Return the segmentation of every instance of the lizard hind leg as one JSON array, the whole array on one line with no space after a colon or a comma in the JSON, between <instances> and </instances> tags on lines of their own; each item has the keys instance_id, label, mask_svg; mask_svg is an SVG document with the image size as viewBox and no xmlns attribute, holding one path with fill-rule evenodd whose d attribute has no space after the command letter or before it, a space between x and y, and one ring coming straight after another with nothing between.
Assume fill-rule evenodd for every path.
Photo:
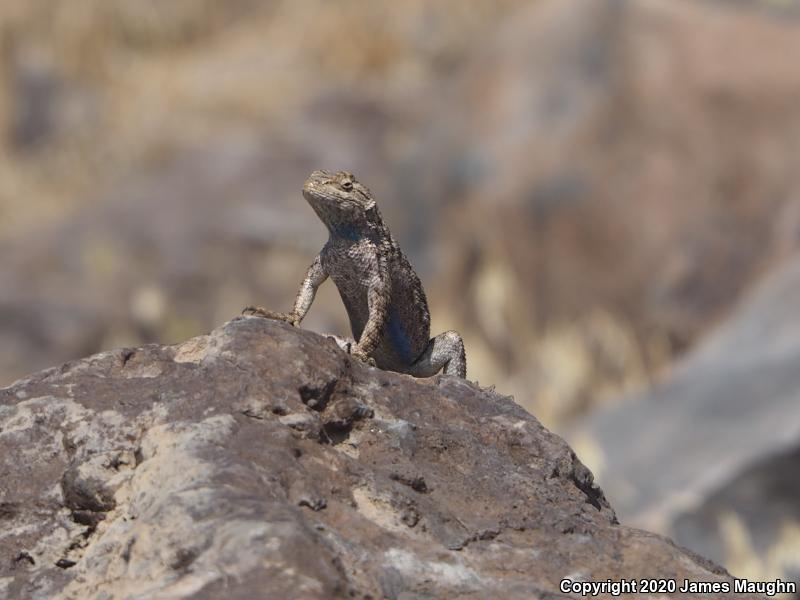
<instances>
[{"instance_id":1,"label":"lizard hind leg","mask_svg":"<svg viewBox=\"0 0 800 600\"><path fill-rule=\"evenodd\" d=\"M443 373L447 375L455 375L462 378L466 378L466 358L463 340L457 332L451 330L443 333L430 340L426 348L417 360L410 366L408 373L417 377L431 377L443 369Z\"/></svg>"}]
</instances>

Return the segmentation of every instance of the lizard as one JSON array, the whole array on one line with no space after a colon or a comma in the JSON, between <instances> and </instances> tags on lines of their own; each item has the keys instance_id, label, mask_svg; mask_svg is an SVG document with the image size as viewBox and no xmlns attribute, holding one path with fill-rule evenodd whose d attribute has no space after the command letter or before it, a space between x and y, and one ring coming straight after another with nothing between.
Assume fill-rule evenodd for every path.
<instances>
[{"instance_id":1,"label":"lizard","mask_svg":"<svg viewBox=\"0 0 800 600\"><path fill-rule=\"evenodd\" d=\"M350 173L315 170L304 183L302 194L328 230L329 238L308 269L299 290L291 313L274 312L258 306L248 306L241 312L245 315L264 317L284 321L294 326L299 325L311 307L318 287L330 277L336 286L348 315L353 338L331 336L341 348L358 359L380 368L421 377L433 376L441 370L445 374L466 378L466 355L462 337L452 329L430 339L430 311L421 281L384 222L372 193Z\"/></svg>"}]
</instances>

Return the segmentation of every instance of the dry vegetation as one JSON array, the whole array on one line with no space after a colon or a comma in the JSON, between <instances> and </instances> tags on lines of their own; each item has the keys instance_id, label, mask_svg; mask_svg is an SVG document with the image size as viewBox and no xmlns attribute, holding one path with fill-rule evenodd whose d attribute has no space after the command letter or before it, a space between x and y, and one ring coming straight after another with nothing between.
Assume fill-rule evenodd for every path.
<instances>
[{"instance_id":1,"label":"dry vegetation","mask_svg":"<svg viewBox=\"0 0 800 600\"><path fill-rule=\"evenodd\" d=\"M59 218L79 204L96 200L95 190L146 164L152 164L187 147L210 143L219 133L283 123L297 117L297 108L328 86L359 86L365 95L388 95L434 77L449 66L516 2L406 2L400 12L386 4L351 0L344 3L234 0L222 3L203 0L167 2L126 0L89 0L55 3L44 0L0 4L0 230L0 238Z\"/></svg>"}]
</instances>

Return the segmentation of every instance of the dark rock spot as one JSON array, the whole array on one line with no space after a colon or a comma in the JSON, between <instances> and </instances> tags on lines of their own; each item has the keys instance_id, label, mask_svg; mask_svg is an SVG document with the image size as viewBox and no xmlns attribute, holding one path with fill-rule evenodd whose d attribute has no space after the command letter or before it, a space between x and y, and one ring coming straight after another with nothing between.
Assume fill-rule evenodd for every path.
<instances>
[{"instance_id":1,"label":"dark rock spot","mask_svg":"<svg viewBox=\"0 0 800 600\"><path fill-rule=\"evenodd\" d=\"M356 422L366 418L372 418L374 415L374 410L352 398L343 398L335 403L330 413L325 416L323 427L323 431L328 442L334 445L341 443L347 439L353 427Z\"/></svg>"},{"instance_id":2,"label":"dark rock spot","mask_svg":"<svg viewBox=\"0 0 800 600\"><path fill-rule=\"evenodd\" d=\"M475 540L491 540L496 538L499 534L501 530L499 526L493 526L481 530L477 532L475 536Z\"/></svg>"},{"instance_id":3,"label":"dark rock spot","mask_svg":"<svg viewBox=\"0 0 800 600\"><path fill-rule=\"evenodd\" d=\"M110 459L108 463L108 468L112 469L119 472L120 467L124 465L128 466L128 462L121 453L113 455Z\"/></svg>"},{"instance_id":4,"label":"dark rock spot","mask_svg":"<svg viewBox=\"0 0 800 600\"><path fill-rule=\"evenodd\" d=\"M264 416L259 412L255 411L251 409L245 409L241 411L244 416L258 420L264 420Z\"/></svg>"},{"instance_id":5,"label":"dark rock spot","mask_svg":"<svg viewBox=\"0 0 800 600\"><path fill-rule=\"evenodd\" d=\"M415 506L412 505L405 508L401 513L401 521L410 528L412 528L416 526L420 519L419 513Z\"/></svg>"},{"instance_id":6,"label":"dark rock spot","mask_svg":"<svg viewBox=\"0 0 800 600\"><path fill-rule=\"evenodd\" d=\"M320 441L332 445L338 445L346 441L349 437L352 427L348 427L340 429L335 426L324 426L322 432L324 435L320 437Z\"/></svg>"},{"instance_id":7,"label":"dark rock spot","mask_svg":"<svg viewBox=\"0 0 800 600\"><path fill-rule=\"evenodd\" d=\"M302 402L310 408L317 411L324 411L331 398L339 379L333 379L321 386L312 386L305 384L300 386L298 390Z\"/></svg>"},{"instance_id":8,"label":"dark rock spot","mask_svg":"<svg viewBox=\"0 0 800 600\"><path fill-rule=\"evenodd\" d=\"M181 548L176 551L174 556L168 565L174 570L184 570L193 563L197 556L197 552L191 549Z\"/></svg>"},{"instance_id":9,"label":"dark rock spot","mask_svg":"<svg viewBox=\"0 0 800 600\"><path fill-rule=\"evenodd\" d=\"M62 441L62 446L69 457L73 457L77 449L77 445L71 437L64 435Z\"/></svg>"},{"instance_id":10,"label":"dark rock spot","mask_svg":"<svg viewBox=\"0 0 800 600\"><path fill-rule=\"evenodd\" d=\"M0 520L9 520L15 518L19 513L19 507L16 503L8 502L0 503Z\"/></svg>"},{"instance_id":11,"label":"dark rock spot","mask_svg":"<svg viewBox=\"0 0 800 600\"><path fill-rule=\"evenodd\" d=\"M75 566L77 562L69 559L63 558L58 560L55 564L56 566L60 568L65 569Z\"/></svg>"},{"instance_id":12,"label":"dark rock spot","mask_svg":"<svg viewBox=\"0 0 800 600\"><path fill-rule=\"evenodd\" d=\"M574 461L574 467L569 479L586 495L588 503L598 510L601 510L609 505L601 489L595 484L593 475L590 470L578 461L573 452L571 456Z\"/></svg>"},{"instance_id":13,"label":"dark rock spot","mask_svg":"<svg viewBox=\"0 0 800 600\"><path fill-rule=\"evenodd\" d=\"M71 514L72 520L77 523L89 527L89 533L93 532L96 527L101 521L105 520L105 513L88 510L73 510Z\"/></svg>"},{"instance_id":14,"label":"dark rock spot","mask_svg":"<svg viewBox=\"0 0 800 600\"><path fill-rule=\"evenodd\" d=\"M132 537L126 542L125 546L121 555L122 558L127 564L130 560L132 549L136 541L136 537Z\"/></svg>"},{"instance_id":15,"label":"dark rock spot","mask_svg":"<svg viewBox=\"0 0 800 600\"><path fill-rule=\"evenodd\" d=\"M430 491L423 477L419 476L414 476L399 472L392 472L389 477L393 480L403 484L411 488L415 491L421 493L426 493Z\"/></svg>"},{"instance_id":16,"label":"dark rock spot","mask_svg":"<svg viewBox=\"0 0 800 600\"><path fill-rule=\"evenodd\" d=\"M35 561L31 554L26 551L20 551L14 559L13 563L18 564L26 560L30 565L36 565Z\"/></svg>"},{"instance_id":17,"label":"dark rock spot","mask_svg":"<svg viewBox=\"0 0 800 600\"><path fill-rule=\"evenodd\" d=\"M132 348L125 348L121 350L120 356L121 362L121 367L124 368L131 359L136 354L136 350Z\"/></svg>"},{"instance_id":18,"label":"dark rock spot","mask_svg":"<svg viewBox=\"0 0 800 600\"><path fill-rule=\"evenodd\" d=\"M282 404L277 404L272 406L271 411L274 414L278 416L286 416L289 412L289 408Z\"/></svg>"},{"instance_id":19,"label":"dark rock spot","mask_svg":"<svg viewBox=\"0 0 800 600\"><path fill-rule=\"evenodd\" d=\"M79 466L73 466L64 473L61 484L66 506L76 511L106 512L115 508L115 502L110 491L105 488L102 481L91 477L83 477L80 472Z\"/></svg>"},{"instance_id":20,"label":"dark rock spot","mask_svg":"<svg viewBox=\"0 0 800 600\"><path fill-rule=\"evenodd\" d=\"M314 511L319 511L327 507L327 502L325 498L316 496L305 496L298 501L298 506L305 506L309 508Z\"/></svg>"}]
</instances>

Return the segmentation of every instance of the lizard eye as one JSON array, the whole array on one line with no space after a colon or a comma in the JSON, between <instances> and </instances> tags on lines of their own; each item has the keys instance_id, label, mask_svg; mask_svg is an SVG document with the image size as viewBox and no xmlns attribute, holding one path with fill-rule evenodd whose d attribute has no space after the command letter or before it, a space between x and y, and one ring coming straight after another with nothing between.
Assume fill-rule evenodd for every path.
<instances>
[{"instance_id":1,"label":"lizard eye","mask_svg":"<svg viewBox=\"0 0 800 600\"><path fill-rule=\"evenodd\" d=\"M347 191L351 191L353 188L353 182L350 180L345 180L341 182L340 186L343 190Z\"/></svg>"}]
</instances>

